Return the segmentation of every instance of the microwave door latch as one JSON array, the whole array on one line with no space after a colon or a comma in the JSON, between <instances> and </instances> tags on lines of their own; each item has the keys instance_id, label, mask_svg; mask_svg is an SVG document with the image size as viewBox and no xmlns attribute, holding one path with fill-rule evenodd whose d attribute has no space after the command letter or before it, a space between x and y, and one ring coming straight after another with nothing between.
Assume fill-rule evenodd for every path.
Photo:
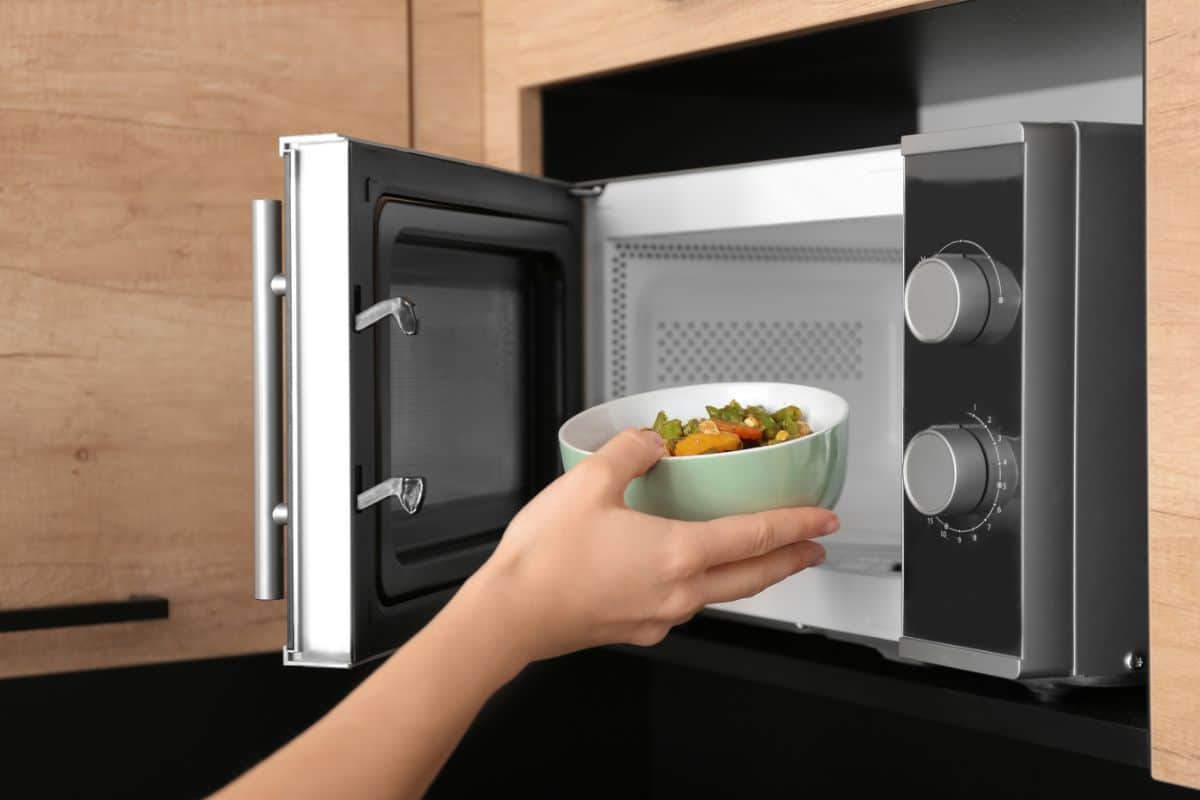
<instances>
[{"instance_id":1,"label":"microwave door latch","mask_svg":"<svg viewBox=\"0 0 1200 800\"><path fill-rule=\"evenodd\" d=\"M419 511L424 498L425 483L422 477L396 477L384 481L360 493L357 497L357 509L362 511L390 497L397 498L402 509L412 516ZM360 332L389 317L393 318L403 335L416 335L418 323L414 304L405 297L394 297L375 304L357 315L355 319L355 329Z\"/></svg>"},{"instance_id":2,"label":"microwave door latch","mask_svg":"<svg viewBox=\"0 0 1200 800\"><path fill-rule=\"evenodd\" d=\"M401 333L405 335L416 335L418 326L418 321L414 304L405 297L394 297L375 304L355 316L355 330L360 332L382 320L391 317L395 320Z\"/></svg>"},{"instance_id":3,"label":"microwave door latch","mask_svg":"<svg viewBox=\"0 0 1200 800\"><path fill-rule=\"evenodd\" d=\"M401 508L410 515L416 514L420 509L424 498L425 482L422 477L400 477L386 480L359 494L357 498L357 507L360 512L390 497L396 497L399 501Z\"/></svg>"}]
</instances>

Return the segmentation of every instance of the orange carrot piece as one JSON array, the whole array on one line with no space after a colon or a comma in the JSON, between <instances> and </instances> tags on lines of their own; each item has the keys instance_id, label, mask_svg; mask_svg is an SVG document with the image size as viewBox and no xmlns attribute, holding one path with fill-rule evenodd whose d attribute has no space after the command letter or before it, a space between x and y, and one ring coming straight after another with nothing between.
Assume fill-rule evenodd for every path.
<instances>
[{"instance_id":1,"label":"orange carrot piece","mask_svg":"<svg viewBox=\"0 0 1200 800\"><path fill-rule=\"evenodd\" d=\"M740 423L734 423L721 420L713 420L719 430L736 434L743 441L761 442L763 435L763 431L762 427L753 427Z\"/></svg>"}]
</instances>

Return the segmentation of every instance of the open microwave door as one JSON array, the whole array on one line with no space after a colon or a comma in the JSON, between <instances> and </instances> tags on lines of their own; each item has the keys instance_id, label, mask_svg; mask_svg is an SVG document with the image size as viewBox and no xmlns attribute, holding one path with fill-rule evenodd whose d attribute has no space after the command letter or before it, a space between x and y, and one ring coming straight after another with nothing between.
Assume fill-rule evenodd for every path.
<instances>
[{"instance_id":1,"label":"open microwave door","mask_svg":"<svg viewBox=\"0 0 1200 800\"><path fill-rule=\"evenodd\" d=\"M514 512L559 472L556 428L580 407L582 350L579 203L562 184L333 135L281 139L285 169L284 236L286 291L284 334L286 371L288 641L283 655L288 664L345 667L388 652L417 630L489 555Z\"/></svg>"}]
</instances>

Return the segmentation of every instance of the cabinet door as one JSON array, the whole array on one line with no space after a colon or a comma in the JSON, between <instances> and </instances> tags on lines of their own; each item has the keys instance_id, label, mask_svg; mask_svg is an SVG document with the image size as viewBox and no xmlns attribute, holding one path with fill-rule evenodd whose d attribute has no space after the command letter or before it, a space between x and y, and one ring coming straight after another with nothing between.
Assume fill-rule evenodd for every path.
<instances>
[{"instance_id":1,"label":"cabinet door","mask_svg":"<svg viewBox=\"0 0 1200 800\"><path fill-rule=\"evenodd\" d=\"M332 135L284 140L283 151L288 178L285 202L287 309L289 637L285 655L289 663L328 666L352 664L393 649L487 558L510 518L524 502L558 473L557 426L579 406L581 345L578 202L564 185Z\"/></svg>"},{"instance_id":2,"label":"cabinet door","mask_svg":"<svg viewBox=\"0 0 1200 800\"><path fill-rule=\"evenodd\" d=\"M15 621L39 627L0 633L0 677L264 652L278 647L284 620L282 605L254 602L251 569L251 413L247 198L280 191L275 142L282 131L344 128L358 135L406 143L409 127L408 17L406 0L264 0L56 3L0 1L0 187L0 238L6 251L0 271L0 385L0 605L3 614L42 609ZM120 622L154 608L130 595L155 595L169 602L169 617ZM40 629L43 624L112 622Z\"/></svg>"}]
</instances>

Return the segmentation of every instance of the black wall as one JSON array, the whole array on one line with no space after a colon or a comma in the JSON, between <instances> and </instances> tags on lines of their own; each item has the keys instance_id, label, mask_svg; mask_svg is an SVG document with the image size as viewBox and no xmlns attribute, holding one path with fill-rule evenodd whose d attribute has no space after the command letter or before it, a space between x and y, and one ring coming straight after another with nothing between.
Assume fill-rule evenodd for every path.
<instances>
[{"instance_id":1,"label":"black wall","mask_svg":"<svg viewBox=\"0 0 1200 800\"><path fill-rule=\"evenodd\" d=\"M899 144L901 135L917 132L920 107L1143 75L1144 0L988 0L962 3L672 60L547 88L543 93L543 172L553 178L584 181ZM983 124L967 111L951 128ZM1080 109L1058 109L1069 119Z\"/></svg>"}]
</instances>

